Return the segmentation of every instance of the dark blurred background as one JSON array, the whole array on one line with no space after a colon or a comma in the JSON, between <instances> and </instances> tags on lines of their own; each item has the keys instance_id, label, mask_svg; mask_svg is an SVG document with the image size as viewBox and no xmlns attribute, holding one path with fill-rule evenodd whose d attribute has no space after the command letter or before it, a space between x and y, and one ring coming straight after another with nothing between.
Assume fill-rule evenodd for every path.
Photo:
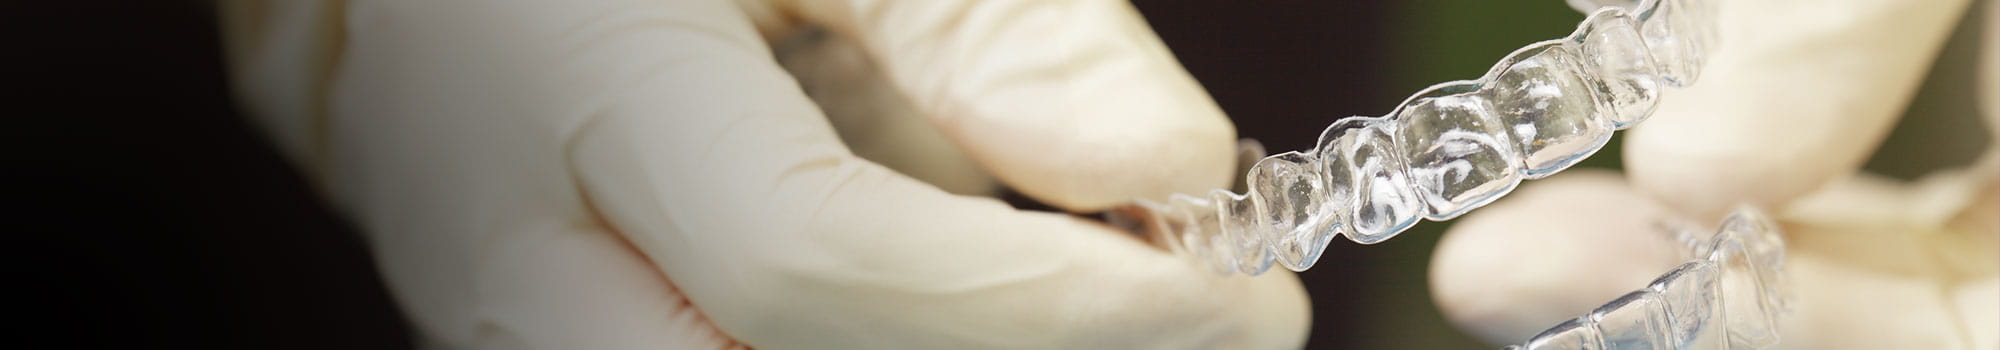
<instances>
[{"instance_id":1,"label":"dark blurred background","mask_svg":"<svg viewBox=\"0 0 2000 350\"><path fill-rule=\"evenodd\" d=\"M115 347L346 349L411 348L411 338L359 238L238 115L223 80L212 10L200 1L10 1L0 6L4 39L4 100L10 107L0 180L8 185L6 215L15 228L6 238L5 272L17 296L9 312L32 327L8 327L32 347ZM1381 115L1411 92L1437 82L1477 77L1495 61L1521 45L1566 35L1581 17L1558 0L1263 1L1139 0L1134 1L1181 60L1232 117L1243 136L1261 139L1272 150L1307 149L1323 125L1346 115ZM1446 324L1431 301L1425 281L1429 255L1446 223L1425 223L1395 240L1368 247L1337 239L1314 270L1302 274L1315 306L1310 348L1487 348ZM1617 140L1583 166L1616 167Z\"/></svg>"}]
</instances>

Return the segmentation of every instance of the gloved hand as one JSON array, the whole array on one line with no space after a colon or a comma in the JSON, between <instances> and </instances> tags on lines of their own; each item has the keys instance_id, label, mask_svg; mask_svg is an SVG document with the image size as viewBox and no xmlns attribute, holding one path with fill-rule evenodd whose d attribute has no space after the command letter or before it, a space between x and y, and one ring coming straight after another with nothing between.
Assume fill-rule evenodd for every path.
<instances>
[{"instance_id":1,"label":"gloved hand","mask_svg":"<svg viewBox=\"0 0 2000 350\"><path fill-rule=\"evenodd\" d=\"M1992 349L2000 346L2000 248L2000 146L1990 140L1974 165L1936 171L1911 182L1858 171L1898 120L1958 20L1968 7L1968 1L1837 1L1720 1L1722 41L1697 85L1669 92L1656 116L1629 132L1625 145L1626 175L1603 171L1574 171L1524 185L1517 194L1459 220L1436 249L1431 274L1434 296L1449 320L1493 343L1515 343L1644 285L1679 263L1673 247L1653 225L1656 219L1680 217L1712 225L1736 202L1762 205L1782 224L1788 244L1785 266L1793 289L1792 312L1779 322L1780 348L1805 349ZM1987 136L2000 135L2000 45L1984 39L1978 90ZM1984 37L2000 37L2000 8L1988 3Z\"/></svg>"},{"instance_id":2,"label":"gloved hand","mask_svg":"<svg viewBox=\"0 0 2000 350\"><path fill-rule=\"evenodd\" d=\"M1025 194L1068 210L1089 211L1175 192L1196 193L1228 185L1235 174L1231 125L1123 0L1051 1L696 1L692 0L240 2L223 7L234 80L248 110L333 202L364 231L393 293L428 345L443 347L576 349L729 347L788 348L1285 348L1301 344L1308 316L1305 298L1295 276L1280 271L1253 278L1220 275L1099 223L1059 214L1020 211L981 195L992 190L979 168ZM773 44L815 26L861 50L793 43L774 55ZM846 71L862 54L880 64L880 76Z\"/></svg>"}]
</instances>

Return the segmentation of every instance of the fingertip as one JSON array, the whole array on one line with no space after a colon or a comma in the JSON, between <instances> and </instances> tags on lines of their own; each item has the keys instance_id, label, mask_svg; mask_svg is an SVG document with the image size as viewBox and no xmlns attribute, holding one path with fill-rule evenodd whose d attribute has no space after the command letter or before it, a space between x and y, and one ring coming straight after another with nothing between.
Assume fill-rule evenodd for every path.
<instances>
[{"instance_id":1,"label":"fingertip","mask_svg":"<svg viewBox=\"0 0 2000 350\"><path fill-rule=\"evenodd\" d=\"M799 3L799 12L863 43L905 95L969 155L1006 184L1031 197L1071 211L1098 211L1141 198L1163 199L1169 193L1198 193L1229 185L1232 171L1234 130L1222 112L1178 62L1131 5L1121 1L1052 2L1048 1L900 1L866 2L825 1Z\"/></svg>"},{"instance_id":2,"label":"fingertip","mask_svg":"<svg viewBox=\"0 0 2000 350\"><path fill-rule=\"evenodd\" d=\"M1837 1L1802 7L1779 2L1728 2L1725 13L1760 13L1783 10L1787 16L1722 16L1716 26L1723 38L1708 58L1699 83L1666 92L1655 115L1626 137L1625 160L1635 186L1697 219L1716 219L1737 203L1759 204L1780 211L1789 200L1858 170L1900 118L1948 35L1966 2L1936 3Z\"/></svg>"},{"instance_id":3,"label":"fingertip","mask_svg":"<svg viewBox=\"0 0 2000 350\"><path fill-rule=\"evenodd\" d=\"M1249 324L1251 342L1242 348L1248 349L1297 349L1303 347L1310 332L1312 306L1296 274L1286 271L1273 271L1262 275L1249 278L1249 297L1252 302L1244 315L1252 318Z\"/></svg>"},{"instance_id":4,"label":"fingertip","mask_svg":"<svg viewBox=\"0 0 2000 350\"><path fill-rule=\"evenodd\" d=\"M1186 117L1164 117L1151 121L1114 122L1118 117L1105 118L1073 133L1057 134L1044 133L1017 135L1015 140L991 142L981 148L990 156L991 165L999 177L1025 194L1064 209L1082 212L1103 210L1141 198L1160 200L1173 193L1203 193L1211 189L1228 187L1236 175L1233 129L1218 115L1212 118ZM1000 144L1041 145L1049 149L1037 150L1032 147L1007 147Z\"/></svg>"},{"instance_id":5,"label":"fingertip","mask_svg":"<svg viewBox=\"0 0 2000 350\"><path fill-rule=\"evenodd\" d=\"M1137 57L1119 61L1140 61L1132 64L1104 64L1068 68L1079 73L1039 78L1047 81L1031 84L986 86L989 92L958 97L960 107L933 111L933 119L969 153L1010 186L1035 198L1072 211L1097 211L1140 198L1164 199L1170 193L1199 193L1228 186L1235 176L1235 130L1218 106L1168 57Z\"/></svg>"},{"instance_id":6,"label":"fingertip","mask_svg":"<svg viewBox=\"0 0 2000 350\"><path fill-rule=\"evenodd\" d=\"M1456 221L1440 242L1433 257L1430 274L1434 298L1448 320L1492 344L1517 343L1564 320L1589 313L1592 308L1639 287L1672 267L1676 260L1672 250L1664 248L1662 236L1652 235L1651 222L1659 217L1660 209L1625 185L1615 172L1578 169L1522 188L1518 193Z\"/></svg>"},{"instance_id":7,"label":"fingertip","mask_svg":"<svg viewBox=\"0 0 2000 350\"><path fill-rule=\"evenodd\" d=\"M1842 171L1828 169L1849 169L1828 163L1841 160L1813 156L1779 157L1754 151L1771 149L1750 147L1734 151L1685 147L1683 140L1668 140L1672 135L1633 133L1625 144L1626 176L1637 190L1673 209L1676 213L1696 220L1719 219L1737 205L1747 203L1775 209L1789 200L1821 187Z\"/></svg>"}]
</instances>

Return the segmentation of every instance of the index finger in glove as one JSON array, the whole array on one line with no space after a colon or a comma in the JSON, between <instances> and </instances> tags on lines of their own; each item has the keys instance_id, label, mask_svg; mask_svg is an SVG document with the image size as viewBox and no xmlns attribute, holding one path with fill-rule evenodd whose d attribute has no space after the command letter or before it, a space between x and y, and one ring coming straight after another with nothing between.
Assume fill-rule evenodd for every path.
<instances>
[{"instance_id":1,"label":"index finger in glove","mask_svg":"<svg viewBox=\"0 0 2000 350\"><path fill-rule=\"evenodd\" d=\"M809 100L773 61L745 16L714 2L677 2L650 13L644 22L684 26L642 27L632 35L668 49L626 51L629 60L656 63L626 91L609 99L576 134L569 151L575 171L594 208L647 255L724 332L754 347L863 348L896 347L1154 347L1172 344L1205 347L1290 347L1303 340L1306 304L1295 277L1281 272L1255 278L1219 276L1103 225L1058 214L1022 212L990 199L955 196L851 155Z\"/></svg>"},{"instance_id":2,"label":"index finger in glove","mask_svg":"<svg viewBox=\"0 0 2000 350\"><path fill-rule=\"evenodd\" d=\"M1678 262L1670 241L1653 226L1667 211L1631 188L1616 173L1591 169L1579 169L1525 186L1509 198L1465 216L1452 225L1436 247L1430 267L1432 295L1445 317L1461 328L1495 344L1518 343L1555 324L1588 312L1602 303L1640 287Z\"/></svg>"},{"instance_id":3,"label":"index finger in glove","mask_svg":"<svg viewBox=\"0 0 2000 350\"><path fill-rule=\"evenodd\" d=\"M1689 215L1714 219L1739 202L1775 207L1858 169L1896 122L1968 1L1921 2L1850 0L1846 1L1719 1L1721 41L1699 81L1684 90L1668 91L1656 116L1632 131L1625 144L1626 165L1636 186Z\"/></svg>"},{"instance_id":4,"label":"index finger in glove","mask_svg":"<svg viewBox=\"0 0 2000 350\"><path fill-rule=\"evenodd\" d=\"M860 41L913 103L972 157L1005 182L1028 195L1066 209L1084 211L1104 209L1143 197L1159 199L1172 192L1195 193L1227 186L1234 176L1234 130L1221 111L1179 64L1127 1L1040 1L1034 0L964 1L895 0L886 1L799 1L780 7Z\"/></svg>"}]
</instances>

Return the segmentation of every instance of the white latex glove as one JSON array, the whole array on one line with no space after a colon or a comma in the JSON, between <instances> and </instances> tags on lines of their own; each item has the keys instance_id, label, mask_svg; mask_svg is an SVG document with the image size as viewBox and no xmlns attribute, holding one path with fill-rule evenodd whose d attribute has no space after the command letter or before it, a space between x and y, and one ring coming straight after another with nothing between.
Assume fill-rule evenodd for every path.
<instances>
[{"instance_id":1,"label":"white latex glove","mask_svg":"<svg viewBox=\"0 0 2000 350\"><path fill-rule=\"evenodd\" d=\"M1295 276L1281 271L1254 278L1218 275L1102 224L1061 214L1018 211L994 199L950 194L905 172L963 193L989 192L991 183L961 167L975 162L1011 187L1068 210L1096 210L1147 197L1226 186L1233 175L1233 129L1125 1L936 1L932 0L724 1L621 0L549 1L357 1L235 1L224 8L232 69L247 108L368 238L390 288L427 344L438 347L571 349L728 347L791 348L1287 348L1302 343L1309 309ZM895 93L871 92L869 82L814 81L815 76L854 77L839 70L855 53L802 44L801 57L782 57L806 77L796 81L774 58L771 42L790 39L808 24L823 27L877 61ZM847 98L905 103L902 110L833 105ZM872 152L905 173L855 156ZM907 113L930 126L900 121Z\"/></svg>"},{"instance_id":2,"label":"white latex glove","mask_svg":"<svg viewBox=\"0 0 2000 350\"><path fill-rule=\"evenodd\" d=\"M1720 1L1723 41L1697 85L1668 93L1657 115L1631 132L1625 143L1627 175L1603 171L1574 171L1529 184L1513 196L1460 220L1443 239L1433 260L1431 278L1435 297L1449 320L1492 343L1515 343L1644 285L1677 264L1672 245L1652 226L1656 219L1677 217L1714 224L1733 203L1754 203L1771 210L1787 234L1786 268L1794 289L1793 311L1779 323L1781 349L1997 349L2000 325L2000 147L1991 143L1976 165L1934 172L1910 183L1859 172L1859 167L1894 126L1969 1L1840 0ZM1979 92L1989 136L2000 133L2000 47L1985 39ZM1985 38L2000 37L2000 12L1988 12Z\"/></svg>"}]
</instances>

